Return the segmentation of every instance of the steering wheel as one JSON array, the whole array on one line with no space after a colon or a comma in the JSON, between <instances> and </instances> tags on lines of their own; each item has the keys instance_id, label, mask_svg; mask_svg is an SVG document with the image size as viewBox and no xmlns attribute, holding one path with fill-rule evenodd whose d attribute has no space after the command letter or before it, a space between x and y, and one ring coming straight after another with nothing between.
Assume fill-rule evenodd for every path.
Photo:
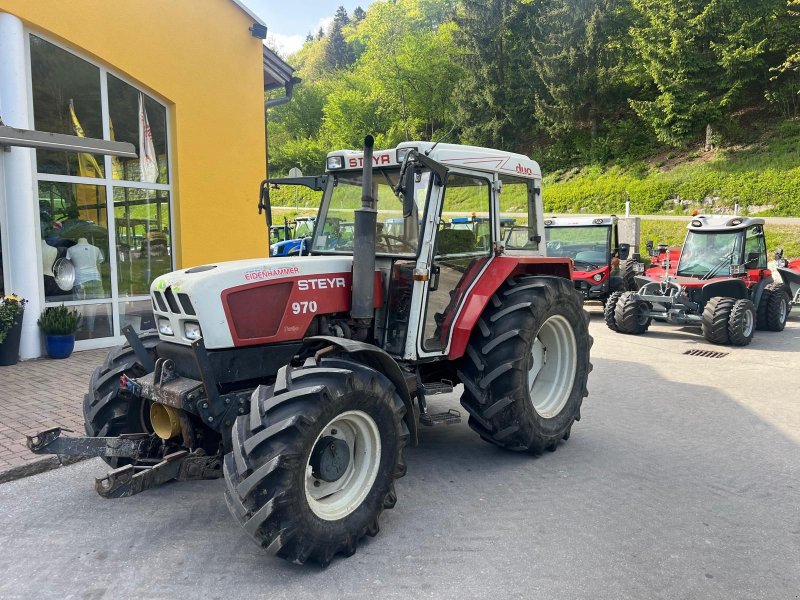
<instances>
[{"instance_id":1,"label":"steering wheel","mask_svg":"<svg viewBox=\"0 0 800 600\"><path fill-rule=\"evenodd\" d=\"M549 250L557 251L561 250L562 246L561 242L559 241L551 241L546 243L546 248Z\"/></svg>"},{"instance_id":2,"label":"steering wheel","mask_svg":"<svg viewBox=\"0 0 800 600\"><path fill-rule=\"evenodd\" d=\"M412 252L416 252L416 247L399 237L390 234L380 233L378 236L378 243L387 247L388 250L391 251L394 244L389 243L393 241L396 242L405 247L408 251ZM383 241L384 238L387 241Z\"/></svg>"}]
</instances>

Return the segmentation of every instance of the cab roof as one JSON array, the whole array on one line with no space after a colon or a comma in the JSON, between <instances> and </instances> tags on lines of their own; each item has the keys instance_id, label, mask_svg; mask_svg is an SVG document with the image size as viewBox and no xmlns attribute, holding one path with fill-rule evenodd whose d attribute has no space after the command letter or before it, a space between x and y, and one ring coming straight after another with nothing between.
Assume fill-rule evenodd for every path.
<instances>
[{"instance_id":1,"label":"cab roof","mask_svg":"<svg viewBox=\"0 0 800 600\"><path fill-rule=\"evenodd\" d=\"M405 155L403 150L412 148L424 153L434 160L448 166L457 167L516 176L529 179L541 179L541 170L539 164L525 155L487 148L455 144L437 143L426 141L407 141L399 144L396 148L384 150L375 150L373 156L374 167L399 167ZM343 166L330 169L331 161L326 161L326 171L331 172L363 169L363 151L343 149L328 153L328 159L339 156L343 157Z\"/></svg>"},{"instance_id":2,"label":"cab roof","mask_svg":"<svg viewBox=\"0 0 800 600\"><path fill-rule=\"evenodd\" d=\"M616 215L600 216L584 217L551 217L544 220L545 227L575 227L598 226L610 226L616 224L618 220Z\"/></svg>"},{"instance_id":3,"label":"cab roof","mask_svg":"<svg viewBox=\"0 0 800 600\"><path fill-rule=\"evenodd\" d=\"M764 219L725 215L698 215L693 217L687 226L687 230L700 232L711 231L717 232L741 230L756 225L764 225Z\"/></svg>"}]
</instances>

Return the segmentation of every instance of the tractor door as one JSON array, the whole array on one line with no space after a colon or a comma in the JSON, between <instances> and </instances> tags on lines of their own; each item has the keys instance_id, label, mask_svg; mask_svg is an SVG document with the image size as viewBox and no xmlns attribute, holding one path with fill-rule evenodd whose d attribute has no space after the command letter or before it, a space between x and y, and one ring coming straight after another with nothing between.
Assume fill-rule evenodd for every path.
<instances>
[{"instance_id":1,"label":"tractor door","mask_svg":"<svg viewBox=\"0 0 800 600\"><path fill-rule=\"evenodd\" d=\"M746 232L743 261L746 266L749 278L753 281L760 281L763 277L767 268L767 257L763 226L761 225L755 225L748 228Z\"/></svg>"},{"instance_id":2,"label":"tractor door","mask_svg":"<svg viewBox=\"0 0 800 600\"><path fill-rule=\"evenodd\" d=\"M414 306L422 307L416 350L419 356L436 356L446 352L455 318L468 290L488 264L492 256L496 232L492 197L495 181L493 176L452 170L449 174L446 187L437 206L432 204L430 210L436 210L435 219L427 218L429 226L425 235L428 246L429 279L426 285L419 288L419 304L415 299ZM480 236L476 234L478 228L456 229L451 226L450 218L464 212L473 212L489 216L491 224Z\"/></svg>"}]
</instances>

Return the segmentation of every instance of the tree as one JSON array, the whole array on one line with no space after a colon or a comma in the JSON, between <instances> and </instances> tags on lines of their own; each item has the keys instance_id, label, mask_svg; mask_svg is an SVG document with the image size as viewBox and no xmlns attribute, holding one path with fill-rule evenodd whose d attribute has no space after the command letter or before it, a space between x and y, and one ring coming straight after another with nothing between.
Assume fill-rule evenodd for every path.
<instances>
[{"instance_id":1,"label":"tree","mask_svg":"<svg viewBox=\"0 0 800 600\"><path fill-rule=\"evenodd\" d=\"M345 7L340 5L337 10L334 16L334 22L340 23L342 27L350 23L350 19L346 10Z\"/></svg>"},{"instance_id":2,"label":"tree","mask_svg":"<svg viewBox=\"0 0 800 600\"><path fill-rule=\"evenodd\" d=\"M531 137L534 124L532 109L533 89L532 72L524 46L525 15L529 5L519 0L461 0L454 18L458 28L453 39L458 47L458 59L466 74L454 94L458 122L464 139L469 142L500 148L517 148Z\"/></svg>"},{"instance_id":3,"label":"tree","mask_svg":"<svg viewBox=\"0 0 800 600\"><path fill-rule=\"evenodd\" d=\"M354 9L353 14L353 22L358 23L364 19L366 15L365 11L359 6L358 6Z\"/></svg>"},{"instance_id":4,"label":"tree","mask_svg":"<svg viewBox=\"0 0 800 600\"><path fill-rule=\"evenodd\" d=\"M354 59L352 51L344 37L343 28L349 21L347 14L343 7L339 8L329 31L326 48L326 63L328 68L332 70L344 69L348 67L353 63Z\"/></svg>"},{"instance_id":5,"label":"tree","mask_svg":"<svg viewBox=\"0 0 800 600\"><path fill-rule=\"evenodd\" d=\"M577 131L586 131L596 138L601 123L618 112L632 90L625 80L625 70L629 63L626 40L632 20L632 9L629 0L545 0L536 4L528 17L532 32L530 42L536 74L541 83L541 93L536 97L535 110L537 120L552 136Z\"/></svg>"}]
</instances>

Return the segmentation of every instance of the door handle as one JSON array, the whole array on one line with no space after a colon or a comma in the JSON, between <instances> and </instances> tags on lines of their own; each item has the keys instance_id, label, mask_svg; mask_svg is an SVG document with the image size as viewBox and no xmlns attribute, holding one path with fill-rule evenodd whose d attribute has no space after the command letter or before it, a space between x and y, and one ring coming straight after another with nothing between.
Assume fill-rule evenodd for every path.
<instances>
[{"instance_id":1,"label":"door handle","mask_svg":"<svg viewBox=\"0 0 800 600\"><path fill-rule=\"evenodd\" d=\"M438 290L439 285L440 271L440 267L434 263L431 268L431 275L429 281L429 290L434 291Z\"/></svg>"}]
</instances>

